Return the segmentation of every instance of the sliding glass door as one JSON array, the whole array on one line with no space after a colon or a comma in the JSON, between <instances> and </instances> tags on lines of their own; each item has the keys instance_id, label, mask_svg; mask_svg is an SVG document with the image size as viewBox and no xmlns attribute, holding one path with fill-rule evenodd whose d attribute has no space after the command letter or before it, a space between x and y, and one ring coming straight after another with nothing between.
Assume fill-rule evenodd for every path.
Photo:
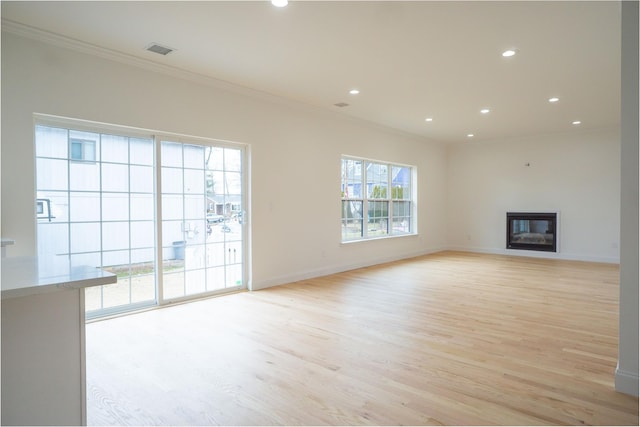
<instances>
[{"instance_id":1,"label":"sliding glass door","mask_svg":"<svg viewBox=\"0 0 640 427\"><path fill-rule=\"evenodd\" d=\"M56 125L38 124L35 129L37 242L39 256L67 257L72 263L95 266L111 271L118 276L117 284L88 288L85 295L86 315L94 317L207 294L245 288L244 259L244 147L205 145L166 140L153 136L100 132Z\"/></svg>"}]
</instances>

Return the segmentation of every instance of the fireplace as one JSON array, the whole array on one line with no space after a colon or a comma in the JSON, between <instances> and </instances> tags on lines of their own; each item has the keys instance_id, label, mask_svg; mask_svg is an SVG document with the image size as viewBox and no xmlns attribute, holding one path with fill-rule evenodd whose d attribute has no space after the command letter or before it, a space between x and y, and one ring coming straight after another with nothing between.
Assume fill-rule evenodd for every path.
<instances>
[{"instance_id":1,"label":"fireplace","mask_svg":"<svg viewBox=\"0 0 640 427\"><path fill-rule=\"evenodd\" d=\"M507 249L519 249L540 251L557 252L557 213L533 213L507 212Z\"/></svg>"}]
</instances>

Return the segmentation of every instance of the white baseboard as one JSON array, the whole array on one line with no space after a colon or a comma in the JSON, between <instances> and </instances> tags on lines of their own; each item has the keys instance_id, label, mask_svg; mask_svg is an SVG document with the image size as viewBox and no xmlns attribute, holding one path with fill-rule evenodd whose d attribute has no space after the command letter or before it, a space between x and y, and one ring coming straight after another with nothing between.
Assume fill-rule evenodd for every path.
<instances>
[{"instance_id":1,"label":"white baseboard","mask_svg":"<svg viewBox=\"0 0 640 427\"><path fill-rule=\"evenodd\" d=\"M523 250L498 248L496 248L462 247L453 246L446 248L447 250L467 252L484 253L498 255L503 255L529 257L578 261L618 264L620 263L619 257L601 257L586 255L551 252Z\"/></svg>"},{"instance_id":2,"label":"white baseboard","mask_svg":"<svg viewBox=\"0 0 640 427\"><path fill-rule=\"evenodd\" d=\"M616 391L638 397L639 395L639 388L640 382L638 373L632 373L620 370L617 366L615 373L615 387Z\"/></svg>"},{"instance_id":3,"label":"white baseboard","mask_svg":"<svg viewBox=\"0 0 640 427\"><path fill-rule=\"evenodd\" d=\"M362 262L340 265L332 265L317 269L294 273L252 282L250 290L254 291L294 282L343 272L347 271L401 260L430 254L446 250L446 248L436 248L415 252L407 253L400 255L378 258Z\"/></svg>"},{"instance_id":4,"label":"white baseboard","mask_svg":"<svg viewBox=\"0 0 640 427\"><path fill-rule=\"evenodd\" d=\"M568 254L521 250L512 250L489 248L465 247L458 247L452 246L450 247L433 248L422 251L407 253L400 255L384 257L366 261L342 265L332 265L317 269L294 273L251 282L249 289L254 291L280 285L342 272L396 261L430 254L448 250L455 251L529 257L594 262L610 263L619 264L619 258L585 256Z\"/></svg>"}]
</instances>

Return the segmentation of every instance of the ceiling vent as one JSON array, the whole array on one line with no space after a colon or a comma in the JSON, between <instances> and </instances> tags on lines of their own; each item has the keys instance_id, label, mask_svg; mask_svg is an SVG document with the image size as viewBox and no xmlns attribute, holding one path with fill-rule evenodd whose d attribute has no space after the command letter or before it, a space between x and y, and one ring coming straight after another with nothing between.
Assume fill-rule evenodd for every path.
<instances>
[{"instance_id":1,"label":"ceiling vent","mask_svg":"<svg viewBox=\"0 0 640 427\"><path fill-rule=\"evenodd\" d=\"M340 102L333 105L339 107L341 107L339 108L345 107L350 105L348 103Z\"/></svg>"},{"instance_id":2,"label":"ceiling vent","mask_svg":"<svg viewBox=\"0 0 640 427\"><path fill-rule=\"evenodd\" d=\"M148 45L145 49L151 52L163 55L167 55L175 50L155 43L151 43L153 44Z\"/></svg>"}]
</instances>

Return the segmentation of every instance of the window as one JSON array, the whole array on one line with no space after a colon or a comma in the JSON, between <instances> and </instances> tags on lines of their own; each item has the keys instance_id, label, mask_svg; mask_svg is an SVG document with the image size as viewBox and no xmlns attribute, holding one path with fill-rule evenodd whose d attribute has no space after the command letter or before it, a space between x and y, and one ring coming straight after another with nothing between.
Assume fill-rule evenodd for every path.
<instances>
[{"instance_id":1,"label":"window","mask_svg":"<svg viewBox=\"0 0 640 427\"><path fill-rule=\"evenodd\" d=\"M405 235L414 233L414 215L415 204L413 200L413 181L414 167L348 157L342 157L341 164L342 233L342 242L390 236Z\"/></svg>"},{"instance_id":2,"label":"window","mask_svg":"<svg viewBox=\"0 0 640 427\"><path fill-rule=\"evenodd\" d=\"M54 218L51 213L51 205L49 199L37 199L36 204L36 210L37 218L40 219L45 218L43 219L48 219L49 223Z\"/></svg>"},{"instance_id":3,"label":"window","mask_svg":"<svg viewBox=\"0 0 640 427\"><path fill-rule=\"evenodd\" d=\"M77 161L82 161L95 162L96 158L96 143L94 140L70 139L70 151L69 149L70 156L70 160Z\"/></svg>"}]
</instances>

